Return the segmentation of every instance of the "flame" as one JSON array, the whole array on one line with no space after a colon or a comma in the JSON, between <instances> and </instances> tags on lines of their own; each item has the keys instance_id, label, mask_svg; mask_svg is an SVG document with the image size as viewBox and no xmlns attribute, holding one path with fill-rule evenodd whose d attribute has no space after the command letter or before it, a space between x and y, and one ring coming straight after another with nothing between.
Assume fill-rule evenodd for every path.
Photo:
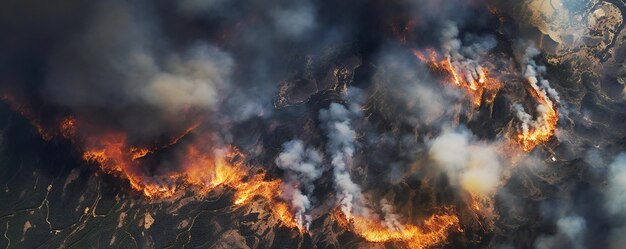
<instances>
[{"instance_id":1,"label":"flame","mask_svg":"<svg viewBox=\"0 0 626 249\"><path fill-rule=\"evenodd\" d=\"M198 194L205 194L220 186L231 188L235 190L234 204L240 207L249 203L254 199L258 197L268 200L272 209L272 214L286 226L304 231L295 218L295 213L285 201L280 198L282 181L278 180L267 180L264 173L251 173L248 167L244 166L243 160L244 155L235 148L228 146L224 149L215 150L205 141L211 141L210 134L201 134L197 142L189 144L185 147L185 154L180 163L181 170L156 175L148 172L146 166L140 159L159 150L175 145L183 138L200 126L202 120L197 120L181 133L162 145L148 147L134 146L129 143L126 133L120 132L105 132L101 134L91 134L84 137L79 137L77 131L78 121L72 116L68 116L60 120L58 125L47 130L31 109L19 102L11 94L3 93L0 99L8 103L11 108L27 118L45 140L50 140L58 134L74 143L83 151L82 156L84 160L96 163L103 172L109 174L117 176L128 181L132 189L140 192L149 199L163 199L172 197L182 189L194 190Z\"/></svg>"},{"instance_id":2,"label":"flame","mask_svg":"<svg viewBox=\"0 0 626 249\"><path fill-rule=\"evenodd\" d=\"M469 192L469 197L468 204L471 211L479 225L484 229L488 231L493 231L495 224L495 218L498 216L495 209L494 200L494 194L486 195L485 194Z\"/></svg>"},{"instance_id":3,"label":"flame","mask_svg":"<svg viewBox=\"0 0 626 249\"><path fill-rule=\"evenodd\" d=\"M418 225L405 224L400 228L390 228L384 224L378 219L356 215L352 215L348 220L343 212L336 210L335 215L341 226L346 227L369 242L383 243L384 242L399 242L404 244L406 248L427 248L446 242L449 231L455 231L462 232L459 217L453 213L448 207L442 212L433 214Z\"/></svg>"},{"instance_id":4,"label":"flame","mask_svg":"<svg viewBox=\"0 0 626 249\"><path fill-rule=\"evenodd\" d=\"M225 186L233 189L235 193L233 200L234 204L238 206L242 206L251 202L254 198L259 197L269 201L271 205L272 214L286 226L290 228L296 228L303 232L305 228L299 225L295 218L295 214L285 202L280 197L282 193L282 181L276 179L267 181L265 173L249 174L243 163L244 154L233 148L229 148L218 152L216 157L212 157L199 151L196 146L188 146L187 151L186 158L190 159L184 165L186 174L185 179L188 183L196 186L200 186L205 193L218 186Z\"/></svg>"},{"instance_id":5,"label":"flame","mask_svg":"<svg viewBox=\"0 0 626 249\"><path fill-rule=\"evenodd\" d=\"M128 180L132 188L143 193L146 197L168 197L172 195L174 190L170 187L160 184L152 184L144 179L139 171L140 165L134 161L135 153L136 148L127 146L127 137L122 133L116 133L112 132L99 136L94 136L87 138L84 146L85 150L83 154L83 160L96 162L105 173L117 175Z\"/></svg>"},{"instance_id":6,"label":"flame","mask_svg":"<svg viewBox=\"0 0 626 249\"><path fill-rule=\"evenodd\" d=\"M413 49L413 54L421 61L428 64L430 69L434 72L443 73L455 86L464 90L471 101L474 107L478 108L483 103L493 103L498 92L503 85L500 81L490 75L489 71L486 67L480 66L476 67L475 70L469 70L465 67L461 67L459 63L454 61L448 56L442 59L433 49L426 49L426 53ZM521 146L524 151L530 151L539 144L547 142L554 135L558 119L558 111L556 106L543 89L535 83L529 81L531 88L531 96L539 103L538 115L535 126L520 130L515 139Z\"/></svg>"},{"instance_id":7,"label":"flame","mask_svg":"<svg viewBox=\"0 0 626 249\"><path fill-rule=\"evenodd\" d=\"M235 199L234 203L237 205L241 205L246 203L256 196L269 200L273 200L272 207L272 212L274 216L281 220L285 226L292 228L297 228L301 231L307 230L296 221L295 214L287 204L277 198L282 194L281 189L282 182L279 180L264 181L263 178L266 177L262 174L258 174L248 181L231 187L236 189Z\"/></svg>"},{"instance_id":8,"label":"flame","mask_svg":"<svg viewBox=\"0 0 626 249\"><path fill-rule=\"evenodd\" d=\"M75 136L76 130L76 126L75 128L76 121L73 116L67 116L61 120L59 127L60 132L63 137L64 138L69 140L73 138Z\"/></svg>"},{"instance_id":9,"label":"flame","mask_svg":"<svg viewBox=\"0 0 626 249\"><path fill-rule=\"evenodd\" d=\"M170 198L183 188L195 190L197 194L205 194L220 186L234 189L234 205L243 206L248 204L258 197L267 200L270 204L272 214L286 226L304 231L303 227L299 226L289 205L280 198L282 181L278 180L267 180L264 173L251 174L249 168L245 166L243 153L232 147L228 147L208 153L201 149L207 146L205 139L198 139L199 142L188 144L185 149L185 154L181 163L181 170L160 176L153 176L142 172L142 163L137 160L154 151L147 148L134 147L128 145L126 136L122 133L109 133L102 136L95 136L87 139L83 156L85 160L97 162L104 172L117 175L128 180L132 188L141 192L145 196L152 199ZM178 141L182 137L178 137L173 140ZM166 146L172 146L169 142Z\"/></svg>"},{"instance_id":10,"label":"flame","mask_svg":"<svg viewBox=\"0 0 626 249\"><path fill-rule=\"evenodd\" d=\"M531 88L530 94L537 102L539 106L537 109L538 116L536 120L537 125L532 126L527 129L521 129L517 136L517 142L522 146L524 151L530 151L535 148L538 144L548 142L555 133L555 132L558 121L558 110L554 102L547 96L546 92L535 83L528 81Z\"/></svg>"},{"instance_id":11,"label":"flame","mask_svg":"<svg viewBox=\"0 0 626 249\"><path fill-rule=\"evenodd\" d=\"M136 160L144 157L148 154L152 152L151 150L147 148L142 148L132 147L130 148L131 156L132 160Z\"/></svg>"},{"instance_id":12,"label":"flame","mask_svg":"<svg viewBox=\"0 0 626 249\"><path fill-rule=\"evenodd\" d=\"M483 102L488 103L492 103L495 98L497 93L502 88L502 83L493 77L490 77L489 70L483 66L477 66L471 70L461 66L460 62L453 61L449 56L445 56L443 59L439 59L440 57L433 49L427 49L428 56L419 50L413 49L413 54L421 61L428 64L431 70L442 74L449 78L455 86L460 88L466 92L474 107L479 108Z\"/></svg>"}]
</instances>

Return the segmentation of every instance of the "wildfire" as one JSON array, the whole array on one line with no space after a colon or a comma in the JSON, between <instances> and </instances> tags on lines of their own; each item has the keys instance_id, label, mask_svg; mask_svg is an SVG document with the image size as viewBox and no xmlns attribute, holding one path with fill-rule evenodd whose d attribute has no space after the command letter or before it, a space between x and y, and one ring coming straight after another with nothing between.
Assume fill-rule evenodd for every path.
<instances>
[{"instance_id":1,"label":"wildfire","mask_svg":"<svg viewBox=\"0 0 626 249\"><path fill-rule=\"evenodd\" d=\"M304 231L295 218L295 214L287 203L280 198L282 181L278 180L267 180L264 173L254 173L243 163L244 155L235 148L227 146L223 149L216 150L206 141L211 141L210 134L199 134L201 138L185 146L185 153L179 161L181 169L159 174L148 173L145 163L141 159L160 150L177 144L183 138L200 126L202 120L197 120L180 134L162 144L148 147L130 145L126 133L120 132L107 132L100 134L92 134L79 137L77 131L78 121L72 116L68 116L60 120L58 124L49 129L45 128L34 113L25 105L20 103L11 95L4 93L0 99L8 103L11 108L27 118L45 140L50 140L58 134L74 143L83 151L82 156L84 160L96 163L103 172L117 176L128 181L131 187L150 199L161 199L173 197L181 189L189 189L200 194L207 193L219 186L234 189L234 204L240 207L249 203L254 199L258 197L268 200L272 209L272 214L286 226Z\"/></svg>"},{"instance_id":2,"label":"wildfire","mask_svg":"<svg viewBox=\"0 0 626 249\"><path fill-rule=\"evenodd\" d=\"M185 181L190 184L201 188L203 192L207 192L220 185L234 189L234 204L240 206L250 203L255 197L259 197L269 201L272 206L272 214L286 226L292 228L297 228L301 231L305 231L303 227L299 226L295 219L294 215L287 204L280 198L282 181L278 180L266 180L266 175L262 173L254 174L250 174L243 161L244 155L234 148L230 148L220 151L213 157L199 151L196 146L188 146L186 157L188 159L183 166L186 172Z\"/></svg>"},{"instance_id":3,"label":"wildfire","mask_svg":"<svg viewBox=\"0 0 626 249\"><path fill-rule=\"evenodd\" d=\"M442 74L446 77L456 86L464 90L469 98L474 107L478 108L483 103L492 103L502 86L501 82L495 78L491 77L487 68L479 65L467 66L468 63L458 62L452 60L449 55L442 58L433 49L426 49L426 53L413 49L413 54L421 61L428 64L431 71ZM522 110L518 110L518 115L523 123L515 139L522 147L524 151L530 151L541 143L547 142L554 134L558 120L558 111L555 104L549 97L545 90L538 85L535 81L529 80L530 89L531 96L536 100L538 104L536 112L538 116L534 121L531 115Z\"/></svg>"},{"instance_id":4,"label":"wildfire","mask_svg":"<svg viewBox=\"0 0 626 249\"><path fill-rule=\"evenodd\" d=\"M335 212L335 215L338 216L337 220L342 221L341 225L351 230L368 241L380 243L385 242L397 242L404 243L407 248L428 248L438 244L444 243L447 239L449 231L456 231L461 232L460 222L458 216L452 213L448 208L444 212L432 215L426 219L419 225L406 224L399 228L390 228L377 219L356 215L347 220L342 212Z\"/></svg>"},{"instance_id":5,"label":"wildfire","mask_svg":"<svg viewBox=\"0 0 626 249\"><path fill-rule=\"evenodd\" d=\"M536 112L538 116L535 120L529 120L531 119L530 115L524 112L523 109L518 110L518 115L522 121L520 132L517 136L517 142L523 147L524 151L530 151L539 144L549 141L554 134L558 121L558 110L555 104L548 96L544 90L539 87L536 83L530 81L531 91L530 90L531 95L538 103Z\"/></svg>"},{"instance_id":6,"label":"wildfire","mask_svg":"<svg viewBox=\"0 0 626 249\"><path fill-rule=\"evenodd\" d=\"M83 156L83 160L96 162L105 173L117 175L128 180L132 188L141 192L146 196L151 198L156 197L168 197L173 195L174 191L173 186L168 186L165 184L155 184L145 179L139 171L140 167L139 163L135 161L136 157L136 148L128 146L127 141L127 137L122 133L109 133L102 136L95 136L87 138L84 146L85 150Z\"/></svg>"},{"instance_id":7,"label":"wildfire","mask_svg":"<svg viewBox=\"0 0 626 249\"><path fill-rule=\"evenodd\" d=\"M285 226L292 228L297 228L301 231L305 231L306 229L298 224L293 213L288 205L278 198L281 194L281 189L282 182L279 180L264 181L265 175L263 174L254 175L250 180L232 187L236 189L235 199L234 203L237 205L241 205L246 203L256 196L264 198L268 200L273 200L272 211L275 217L281 220Z\"/></svg>"},{"instance_id":8,"label":"wildfire","mask_svg":"<svg viewBox=\"0 0 626 249\"><path fill-rule=\"evenodd\" d=\"M456 86L464 90L468 95L472 103L476 108L480 107L483 102L488 103L492 103L495 98L497 93L502 86L501 82L494 78L489 76L489 70L483 66L477 65L463 65L464 62L453 61L450 56L440 59L440 57L433 49L427 49L427 55L413 48L413 54L421 61L428 64L432 71L443 74Z\"/></svg>"},{"instance_id":9,"label":"wildfire","mask_svg":"<svg viewBox=\"0 0 626 249\"><path fill-rule=\"evenodd\" d=\"M234 190L234 204L240 207L249 203L255 198L259 197L268 200L272 208L272 214L286 226L304 231L298 224L289 206L281 198L281 180L267 180L264 173L252 174L243 161L244 155L235 148L230 147L208 153L199 149L207 146L203 141L187 145L184 157L181 161L182 169L174 173L157 176L148 175L140 171L142 164L138 159L153 151L149 149L128 146L126 136L120 133L111 133L101 137L93 137L87 140L83 156L85 160L97 162L104 172L118 175L129 181L132 188L141 192L148 198L168 198L174 196L178 189L185 188L193 189L200 194L207 193L219 186L230 188Z\"/></svg>"}]
</instances>

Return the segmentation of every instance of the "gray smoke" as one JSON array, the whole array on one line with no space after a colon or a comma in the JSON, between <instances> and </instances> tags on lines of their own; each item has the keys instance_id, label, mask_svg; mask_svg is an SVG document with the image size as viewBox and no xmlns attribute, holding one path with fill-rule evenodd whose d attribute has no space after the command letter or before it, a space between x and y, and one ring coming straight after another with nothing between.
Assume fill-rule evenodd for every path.
<instances>
[{"instance_id":1,"label":"gray smoke","mask_svg":"<svg viewBox=\"0 0 626 249\"><path fill-rule=\"evenodd\" d=\"M549 236L543 235L535 240L535 248L539 249L562 248L569 248L582 249L586 248L584 245L584 235L587 229L585 219L579 216L568 216L561 218L556 222L557 232L555 235Z\"/></svg>"},{"instance_id":2,"label":"gray smoke","mask_svg":"<svg viewBox=\"0 0 626 249\"><path fill-rule=\"evenodd\" d=\"M199 43L181 53L160 49L154 40L159 40L158 31L151 31L153 25L146 19L141 19L132 7L122 3L110 3L100 7L84 32L65 47L51 61L52 69L46 85L50 97L58 103L75 109L104 107L123 108L134 105L147 105L173 113L189 108L212 109L219 99L218 90L227 86L234 61L229 56L208 44Z\"/></svg>"},{"instance_id":3,"label":"gray smoke","mask_svg":"<svg viewBox=\"0 0 626 249\"><path fill-rule=\"evenodd\" d=\"M623 242L626 242L624 235L626 231L626 153L622 153L621 152L609 166L608 171L608 185L605 194L606 201L605 206L606 209L612 217L620 220L622 224L611 232L610 237L610 244L611 248L620 248L624 246Z\"/></svg>"},{"instance_id":4,"label":"gray smoke","mask_svg":"<svg viewBox=\"0 0 626 249\"><path fill-rule=\"evenodd\" d=\"M486 62L482 57L484 56L497 45L497 43L494 37L489 35L483 36L471 36L473 41L468 45L464 45L459 38L459 31L457 25L452 22L448 22L441 34L442 46L442 50L446 58L450 60L454 70L468 82L477 81L485 77L481 64Z\"/></svg>"},{"instance_id":5,"label":"gray smoke","mask_svg":"<svg viewBox=\"0 0 626 249\"><path fill-rule=\"evenodd\" d=\"M541 91L543 95L551 97L558 105L561 101L557 91L551 87L549 81L544 78L547 71L546 67L542 65L538 65L534 58L541 53L538 49L533 46L528 46L525 51L523 58L523 62L525 67L523 71L524 76L535 90ZM549 100L549 103L552 104L552 101Z\"/></svg>"},{"instance_id":6,"label":"gray smoke","mask_svg":"<svg viewBox=\"0 0 626 249\"><path fill-rule=\"evenodd\" d=\"M311 208L310 197L314 190L313 182L321 176L323 169L319 167L322 160L322 155L315 149L306 148L301 140L293 140L283 144L283 150L275 160L276 165L286 171L286 180L283 187L285 189L284 194L284 198L290 201L294 210L296 211L296 220L301 227L308 229L311 222L311 216L305 213ZM301 188L305 188L305 193L302 193Z\"/></svg>"},{"instance_id":7,"label":"gray smoke","mask_svg":"<svg viewBox=\"0 0 626 249\"><path fill-rule=\"evenodd\" d=\"M454 114L453 106L460 97L459 92L453 89L444 87L427 73L426 70L417 63L415 58L408 52L403 50L390 48L385 51L377 61L381 66L374 78L381 88L388 92L388 96L384 103L393 104L394 111L403 113L394 117L394 121L401 121L415 127L426 126L439 126L443 122L447 122Z\"/></svg>"},{"instance_id":8,"label":"gray smoke","mask_svg":"<svg viewBox=\"0 0 626 249\"><path fill-rule=\"evenodd\" d=\"M330 155L335 186L338 192L338 200L342 211L349 220L354 212L361 215L367 215L368 211L364 205L365 201L362 192L361 187L352 181L350 174L350 167L351 169L355 150L355 144L356 134L351 125L352 119L360 115L360 112L355 112L347 109L343 105L336 103L331 103L328 109L321 109L319 115L319 119L324 123L324 127L327 132L327 153Z\"/></svg>"},{"instance_id":9,"label":"gray smoke","mask_svg":"<svg viewBox=\"0 0 626 249\"><path fill-rule=\"evenodd\" d=\"M46 77L43 94L54 103L79 114L96 110L104 110L103 115L109 115L122 126L116 127L138 135L155 136L172 126L178 126L186 113L215 111L222 98L222 93L231 86L231 75L234 64L233 59L226 53L206 42L196 42L179 51L170 48L155 25L156 17L152 16L149 11L141 12L139 7L125 2L114 1L98 4L95 9L95 14L87 21L83 30L55 49L49 61L49 72Z\"/></svg>"},{"instance_id":10,"label":"gray smoke","mask_svg":"<svg viewBox=\"0 0 626 249\"><path fill-rule=\"evenodd\" d=\"M584 245L584 235L587 229L585 219L579 216L574 215L560 218L556 223L557 227L557 233L551 236L545 235L538 237L534 244L536 249L566 248L582 249L586 248Z\"/></svg>"},{"instance_id":11,"label":"gray smoke","mask_svg":"<svg viewBox=\"0 0 626 249\"><path fill-rule=\"evenodd\" d=\"M301 36L307 32L309 32L316 26L315 13L312 4L307 1L300 0L298 1L292 1L285 7L280 7L272 11L271 15L275 26L278 32L292 38L296 38Z\"/></svg>"},{"instance_id":12,"label":"gray smoke","mask_svg":"<svg viewBox=\"0 0 626 249\"><path fill-rule=\"evenodd\" d=\"M535 130L545 126L548 121L545 114L547 110L544 105L537 105L536 110L538 114L536 119L530 114L526 112L522 105L518 103L514 103L512 106L516 113L516 117L521 121L520 128L521 132L526 133L530 131L531 129Z\"/></svg>"},{"instance_id":13,"label":"gray smoke","mask_svg":"<svg viewBox=\"0 0 626 249\"><path fill-rule=\"evenodd\" d=\"M386 199L382 199L380 202L381 209L383 216L383 222L388 229L391 230L401 231L404 230L404 226L401 222L400 219L402 218L401 215L397 214L394 209L393 203L391 203Z\"/></svg>"}]
</instances>

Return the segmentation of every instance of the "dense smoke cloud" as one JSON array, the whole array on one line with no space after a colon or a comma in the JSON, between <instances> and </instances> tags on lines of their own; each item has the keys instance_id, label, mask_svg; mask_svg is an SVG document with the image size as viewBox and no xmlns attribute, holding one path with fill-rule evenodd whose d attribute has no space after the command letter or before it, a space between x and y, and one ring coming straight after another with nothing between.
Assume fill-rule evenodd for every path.
<instances>
[{"instance_id":1,"label":"dense smoke cloud","mask_svg":"<svg viewBox=\"0 0 626 249\"><path fill-rule=\"evenodd\" d=\"M112 130L129 132L134 139L144 142L171 132L179 132L187 127L198 116L197 112L214 112L223 98L223 94L232 85L231 75L234 65L232 57L209 42L197 41L183 48L174 48L169 39L158 25L159 19L151 8L142 8L143 4L113 1L91 5L89 16L82 20L82 26L66 37L61 37L50 45L51 51L42 59L46 66L41 78L39 94L44 101L65 112L73 113L86 124L105 126ZM94 117L91 113L99 112L102 116Z\"/></svg>"}]
</instances>

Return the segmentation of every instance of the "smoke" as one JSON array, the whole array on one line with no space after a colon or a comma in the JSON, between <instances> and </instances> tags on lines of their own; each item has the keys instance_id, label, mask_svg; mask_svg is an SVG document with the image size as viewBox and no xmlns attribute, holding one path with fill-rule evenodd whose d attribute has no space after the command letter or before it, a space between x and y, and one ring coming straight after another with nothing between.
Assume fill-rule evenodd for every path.
<instances>
[{"instance_id":1,"label":"smoke","mask_svg":"<svg viewBox=\"0 0 626 249\"><path fill-rule=\"evenodd\" d=\"M285 192L286 198L291 201L292 206L296 211L296 218L299 225L304 228L308 229L311 221L311 217L304 213L311 208L311 204L310 197L314 190L313 182L321 176L323 170L319 167L322 160L322 156L316 149L305 149L303 142L300 140L293 140L283 144L283 150L276 159L275 162L278 167L286 171L286 180L283 187L287 189ZM300 188L305 188L305 195L301 192Z\"/></svg>"},{"instance_id":2,"label":"smoke","mask_svg":"<svg viewBox=\"0 0 626 249\"><path fill-rule=\"evenodd\" d=\"M325 124L323 126L327 133L328 142L327 143L327 152L330 156L333 172L335 186L338 192L338 200L342 211L346 216L347 220L351 218L354 212L360 215L364 215L368 212L364 205L364 197L360 186L353 182L350 175L350 169L352 166L353 158L355 151L355 144L356 134L351 125L352 119L360 115L360 113L353 110L349 110L341 104L335 103L331 103L328 109L322 109L319 113L319 119Z\"/></svg>"},{"instance_id":3,"label":"smoke","mask_svg":"<svg viewBox=\"0 0 626 249\"><path fill-rule=\"evenodd\" d=\"M452 118L454 112L450 107L460 98L459 93L449 88L442 87L439 83L428 74L424 68L419 65L411 54L404 50L389 48L382 53L378 59L378 62L381 66L374 77L375 80L388 95L384 100L385 104L390 106L380 106L383 108L393 109L394 111L402 114L390 118L390 122L394 122L401 121L415 127L426 126L438 126Z\"/></svg>"},{"instance_id":4,"label":"smoke","mask_svg":"<svg viewBox=\"0 0 626 249\"><path fill-rule=\"evenodd\" d=\"M294 176L306 183L307 189L314 186L308 186L310 184L322 174L321 169L316 167L321 163L322 159L321 153L314 149L305 149L303 142L300 140L293 140L283 144L284 149L275 160L276 163L279 168L286 170ZM307 191L311 193L311 190Z\"/></svg>"},{"instance_id":5,"label":"smoke","mask_svg":"<svg viewBox=\"0 0 626 249\"><path fill-rule=\"evenodd\" d=\"M525 67L523 72L524 76L528 81L531 85L532 88L543 93L544 96L549 96L556 101L556 105L561 102L558 93L555 89L551 88L548 80L544 78L547 70L545 66L537 64L534 58L540 54L539 50L533 46L528 46L525 51L523 58L523 62ZM552 106L552 101L548 100L549 102Z\"/></svg>"},{"instance_id":6,"label":"smoke","mask_svg":"<svg viewBox=\"0 0 626 249\"><path fill-rule=\"evenodd\" d=\"M538 114L535 120L532 115L526 112L523 106L518 103L516 103L512 106L515 111L517 118L521 121L520 126L521 132L525 133L529 133L533 129L535 130L540 129L545 126L545 122L549 122L545 119L546 115L545 114L547 110L544 105L537 105L536 110Z\"/></svg>"},{"instance_id":7,"label":"smoke","mask_svg":"<svg viewBox=\"0 0 626 249\"><path fill-rule=\"evenodd\" d=\"M301 190L297 187L297 183L295 186L289 182L285 182L282 187L284 191L283 192L282 197L287 200L290 201L291 207L295 212L295 218L296 222L301 229L308 230L310 226L312 220L310 215L306 213L311 207L311 202L309 196L303 194Z\"/></svg>"},{"instance_id":8,"label":"smoke","mask_svg":"<svg viewBox=\"0 0 626 249\"><path fill-rule=\"evenodd\" d=\"M209 11L219 9L224 4L225 0L182 0L177 2L180 10L181 11L188 14L195 15L208 12Z\"/></svg>"},{"instance_id":9,"label":"smoke","mask_svg":"<svg viewBox=\"0 0 626 249\"><path fill-rule=\"evenodd\" d=\"M441 33L442 50L446 57L452 61L452 65L455 70L459 70L462 77L465 77L466 82L477 82L485 78L483 67L479 64L486 62L481 58L487 55L492 49L496 47L497 42L493 36L489 35L480 36L470 35L467 38L469 45L465 45L459 38L459 31L457 25L452 22L447 22Z\"/></svg>"},{"instance_id":10,"label":"smoke","mask_svg":"<svg viewBox=\"0 0 626 249\"><path fill-rule=\"evenodd\" d=\"M501 183L501 176L502 168L501 159L496 149L497 144L491 144L477 141L466 129L460 128L457 130L445 129L441 134L430 142L429 153L430 157L440 166L444 169L452 183L471 193L476 193L486 196L493 195Z\"/></svg>"},{"instance_id":11,"label":"smoke","mask_svg":"<svg viewBox=\"0 0 626 249\"><path fill-rule=\"evenodd\" d=\"M341 104L335 103L331 103L327 109L321 109L319 113L319 119L322 123L322 127L327 133L327 138L326 149L331 161L334 185L337 192L337 200L341 210L347 220L351 220L355 216L382 223L390 231L400 231L404 230L404 226L401 221L402 216L396 213L393 203L383 197L380 202L380 210L382 217L375 215L364 195L361 186L352 180L351 175L356 149L356 132L353 127L356 118L363 117L361 104L365 101L363 91L357 88L348 88L346 94L348 108Z\"/></svg>"},{"instance_id":12,"label":"smoke","mask_svg":"<svg viewBox=\"0 0 626 249\"><path fill-rule=\"evenodd\" d=\"M387 229L391 230L400 231L404 230L404 226L400 221L401 217L400 215L395 213L393 204L391 203L386 199L382 199L380 202L381 209L383 216L383 221Z\"/></svg>"},{"instance_id":13,"label":"smoke","mask_svg":"<svg viewBox=\"0 0 626 249\"><path fill-rule=\"evenodd\" d=\"M53 103L62 108L66 108L81 118L86 118L90 113L99 112L106 117L86 122L108 123L117 129L129 132L144 139L148 139L159 136L172 127L186 128L190 118L198 112L210 112L215 110L222 98L222 94L231 84L231 75L234 64L233 59L226 53L207 42L197 42L178 51L171 48L155 25L156 19L149 11L141 12L138 6L129 3L113 1L99 4L95 7L95 12L80 33L56 48L49 60L49 68L43 88L43 95Z\"/></svg>"},{"instance_id":14,"label":"smoke","mask_svg":"<svg viewBox=\"0 0 626 249\"><path fill-rule=\"evenodd\" d=\"M623 190L626 185L626 153L620 153L616 158L609 166L609 170L608 175L609 176L607 189L606 193L607 197L607 203L606 207L610 213L615 214L626 215L626 194Z\"/></svg>"},{"instance_id":15,"label":"smoke","mask_svg":"<svg viewBox=\"0 0 626 249\"><path fill-rule=\"evenodd\" d=\"M568 216L560 218L556 223L557 227L557 233L552 236L541 235L535 242L535 248L538 249L563 248L569 248L582 249L586 248L584 245L584 236L586 232L586 223L583 217L573 215L575 216Z\"/></svg>"},{"instance_id":16,"label":"smoke","mask_svg":"<svg viewBox=\"0 0 626 249\"><path fill-rule=\"evenodd\" d=\"M623 246L624 238L624 231L626 231L626 194L623 189L626 189L626 153L620 153L608 167L608 185L605 194L606 201L605 206L606 210L614 217L618 219L621 223L618 227L614 229L610 235L610 244L611 248L619 248Z\"/></svg>"},{"instance_id":17,"label":"smoke","mask_svg":"<svg viewBox=\"0 0 626 249\"><path fill-rule=\"evenodd\" d=\"M281 197L267 195L288 207L301 230L312 228L313 219L326 216L326 189L333 189L340 211L349 219L359 216L398 234L414 225L414 221L445 205L452 205L466 232L462 237L476 246L496 234L527 234L529 246L544 248L590 243L591 234L601 222L577 208L549 217L555 228L549 233L528 224L536 222L534 204L563 192L576 196L581 193L569 189L571 182L588 180L593 187L608 184L598 204L613 218L610 237L617 249L626 230L626 199L620 191L624 188L625 156L618 157L605 177L597 175L605 161L602 157L623 147L622 103L587 91L591 85L611 85L586 83L586 76L575 79L586 84L578 86L558 74L550 75L538 58L542 52L533 46L515 47L510 42L519 38L509 19L490 13L491 1L344 1L273 0L263 1L184 0L176 2L110 1L60 10L41 4L25 13L55 16L27 23L22 17L0 15L0 28L14 21L27 24L2 31L18 36L0 41L3 56L0 60L0 84L27 91L26 97L57 127L58 120L72 120L79 131L69 139L77 151L91 150L91 161L108 152L117 156L98 161L130 171L141 184L172 187L166 191L179 191L175 176L188 174L185 170L194 169L212 178L211 164L215 148L229 143L239 166L255 163L267 178L281 187ZM562 147L548 145L535 151L536 166L524 165L511 182L507 173L520 161L514 143L518 136L541 130L547 139L538 140L527 149L551 139L558 120L555 110L573 99L580 101L581 109L592 108L602 119L560 128L569 140L576 140L583 153L562 157ZM495 195L523 195L528 188L527 205L515 206L514 218L530 216L510 226L505 218L495 231L481 221L486 212L457 199L477 196L492 200ZM273 106L283 82L290 82L289 97L295 101L279 106ZM616 130L605 137L607 150L584 139L583 134L606 134L603 130ZM503 81L498 87L483 90L486 80ZM437 55L422 61L413 52L428 56L431 50ZM531 97L519 98L528 83ZM58 26L46 23L55 17L62 21ZM567 91L555 91L565 84L573 87ZM519 127L511 126L511 119L519 119ZM522 53L515 65L512 54ZM37 117L37 111L27 113L27 118ZM539 163L544 155L551 164ZM535 173L536 168L546 168L545 172ZM518 85L517 77L528 81ZM595 168L590 174L586 163ZM47 31L34 31L40 25ZM616 106L604 107L606 101Z\"/></svg>"},{"instance_id":18,"label":"smoke","mask_svg":"<svg viewBox=\"0 0 626 249\"><path fill-rule=\"evenodd\" d=\"M299 37L306 33L311 31L315 26L316 22L315 17L315 13L312 5L308 1L304 1L290 1L289 6L287 7L282 7L272 11L272 17L275 25L278 32L289 37Z\"/></svg>"}]
</instances>

